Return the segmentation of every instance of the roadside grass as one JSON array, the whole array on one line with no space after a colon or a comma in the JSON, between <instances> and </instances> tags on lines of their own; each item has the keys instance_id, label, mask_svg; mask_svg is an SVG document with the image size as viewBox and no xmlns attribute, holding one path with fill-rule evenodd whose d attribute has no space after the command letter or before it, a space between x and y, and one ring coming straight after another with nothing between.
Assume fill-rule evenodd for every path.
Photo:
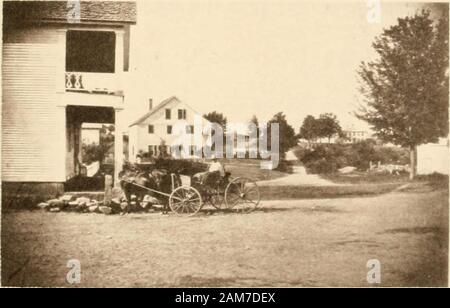
<instances>
[{"instance_id":1,"label":"roadside grass","mask_svg":"<svg viewBox=\"0 0 450 308\"><path fill-rule=\"evenodd\" d=\"M450 176L437 173L432 173L434 174L426 175L421 175L416 177L415 181L418 182L426 182L428 186L435 190L444 189L449 189L449 177Z\"/></svg>"},{"instance_id":2,"label":"roadside grass","mask_svg":"<svg viewBox=\"0 0 450 308\"><path fill-rule=\"evenodd\" d=\"M227 172L230 172L233 178L240 177L246 177L251 179L255 181L270 180L280 178L289 175L289 173L275 170L267 170L261 169L260 164L261 160L255 160L243 159L241 160L236 159L232 160L224 160L223 163Z\"/></svg>"},{"instance_id":3,"label":"roadside grass","mask_svg":"<svg viewBox=\"0 0 450 308\"><path fill-rule=\"evenodd\" d=\"M408 192L423 193L433 191L445 191L449 194L449 176L436 173L435 174L425 175L418 175L414 181L409 182L407 186L401 189L402 192Z\"/></svg>"},{"instance_id":4,"label":"roadside grass","mask_svg":"<svg viewBox=\"0 0 450 308\"><path fill-rule=\"evenodd\" d=\"M380 195L391 192L403 185L403 183L397 183L359 184L344 186L268 186L260 187L261 199L264 200L279 200L302 199L321 199L342 198L359 197Z\"/></svg>"},{"instance_id":5,"label":"roadside grass","mask_svg":"<svg viewBox=\"0 0 450 308\"><path fill-rule=\"evenodd\" d=\"M381 174L362 172L353 172L349 174L336 174L320 175L324 178L338 184L356 184L399 183L408 183L410 187L422 187L427 186L435 190L442 189L448 189L449 185L449 176L443 174L435 173L427 175L417 175L414 181L410 181L408 173L403 173L399 175Z\"/></svg>"},{"instance_id":6,"label":"roadside grass","mask_svg":"<svg viewBox=\"0 0 450 308\"><path fill-rule=\"evenodd\" d=\"M324 178L338 184L366 184L389 183L406 183L408 180L408 174L403 173L399 175L394 175L383 173L375 173L361 172L358 171L347 174L338 174L340 173L332 174L324 174L320 176Z\"/></svg>"},{"instance_id":7,"label":"roadside grass","mask_svg":"<svg viewBox=\"0 0 450 308\"><path fill-rule=\"evenodd\" d=\"M261 195L261 199L266 200L312 199L329 198L347 198L379 195L391 192L400 188L401 192L413 193L426 192L441 190L449 192L449 179L447 175L437 174L419 176L413 181L409 181L408 174L403 174L398 176L386 174L371 174L363 172L355 172L350 174L320 175L324 178L338 184L347 184L340 186L270 186L260 187Z\"/></svg>"}]
</instances>

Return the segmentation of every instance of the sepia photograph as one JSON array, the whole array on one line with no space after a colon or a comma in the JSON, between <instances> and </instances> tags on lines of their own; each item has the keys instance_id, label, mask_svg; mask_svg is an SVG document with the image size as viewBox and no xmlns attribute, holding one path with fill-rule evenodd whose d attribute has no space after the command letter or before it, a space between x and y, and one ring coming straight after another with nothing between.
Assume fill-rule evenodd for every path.
<instances>
[{"instance_id":1,"label":"sepia photograph","mask_svg":"<svg viewBox=\"0 0 450 308\"><path fill-rule=\"evenodd\" d=\"M215 304L226 303L281 303L284 293L275 290L298 288L365 288L448 287L449 239L449 1L385 0L261 0L3 1L1 5L1 282L2 288L145 288L172 289L171 295L155 294L173 303Z\"/></svg>"}]
</instances>

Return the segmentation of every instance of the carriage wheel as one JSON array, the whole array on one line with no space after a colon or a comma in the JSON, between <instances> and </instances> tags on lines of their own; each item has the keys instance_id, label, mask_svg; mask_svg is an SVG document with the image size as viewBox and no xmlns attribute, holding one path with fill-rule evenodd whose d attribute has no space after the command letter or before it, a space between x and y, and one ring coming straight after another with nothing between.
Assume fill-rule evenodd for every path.
<instances>
[{"instance_id":1,"label":"carriage wheel","mask_svg":"<svg viewBox=\"0 0 450 308\"><path fill-rule=\"evenodd\" d=\"M233 209L234 211L247 213L253 211L259 205L260 201L260 192L258 187L256 183L250 179L244 178L236 178L228 184L225 193L225 199L226 205L228 209Z\"/></svg>"},{"instance_id":2,"label":"carriage wheel","mask_svg":"<svg viewBox=\"0 0 450 308\"><path fill-rule=\"evenodd\" d=\"M169 206L173 212L179 215L189 215L187 216L193 215L200 211L203 205L201 196L199 192L195 188L186 186L180 186L173 191L169 198Z\"/></svg>"}]
</instances>

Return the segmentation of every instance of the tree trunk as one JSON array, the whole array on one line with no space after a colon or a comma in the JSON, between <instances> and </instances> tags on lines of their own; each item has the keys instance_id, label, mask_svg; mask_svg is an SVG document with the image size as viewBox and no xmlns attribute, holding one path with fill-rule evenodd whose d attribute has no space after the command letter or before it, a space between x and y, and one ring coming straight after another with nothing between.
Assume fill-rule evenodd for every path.
<instances>
[{"instance_id":1,"label":"tree trunk","mask_svg":"<svg viewBox=\"0 0 450 308\"><path fill-rule=\"evenodd\" d=\"M410 174L409 179L413 181L416 176L417 170L417 146L411 146L409 150L410 150Z\"/></svg>"}]
</instances>

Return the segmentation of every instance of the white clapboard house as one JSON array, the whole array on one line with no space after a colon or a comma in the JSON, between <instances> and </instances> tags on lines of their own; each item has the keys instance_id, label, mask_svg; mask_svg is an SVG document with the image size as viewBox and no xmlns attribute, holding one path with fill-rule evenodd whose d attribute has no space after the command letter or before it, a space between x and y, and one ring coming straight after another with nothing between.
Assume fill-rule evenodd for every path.
<instances>
[{"instance_id":1,"label":"white clapboard house","mask_svg":"<svg viewBox=\"0 0 450 308\"><path fill-rule=\"evenodd\" d=\"M202 149L206 146L211 144L210 132L207 128L210 122L202 116L191 107L174 96L164 100L154 107L151 99L149 102L149 111L129 126L129 147L130 161L135 163L137 158L143 154L148 154L154 157L165 155L175 158L198 158L202 157ZM200 132L195 130L200 128Z\"/></svg>"},{"instance_id":2,"label":"white clapboard house","mask_svg":"<svg viewBox=\"0 0 450 308\"><path fill-rule=\"evenodd\" d=\"M136 2L96 1L7 1L3 3L2 126L2 175L3 193L25 188L29 190L39 187L43 189L59 191L64 188L64 183L77 175L80 169L81 128L83 123L107 123L116 125L116 136L120 136L124 126L121 122L121 113L124 108L124 95L122 81L129 64L129 49L130 27L136 23ZM122 137L115 140L115 171L116 177L121 168L123 153Z\"/></svg>"}]
</instances>

